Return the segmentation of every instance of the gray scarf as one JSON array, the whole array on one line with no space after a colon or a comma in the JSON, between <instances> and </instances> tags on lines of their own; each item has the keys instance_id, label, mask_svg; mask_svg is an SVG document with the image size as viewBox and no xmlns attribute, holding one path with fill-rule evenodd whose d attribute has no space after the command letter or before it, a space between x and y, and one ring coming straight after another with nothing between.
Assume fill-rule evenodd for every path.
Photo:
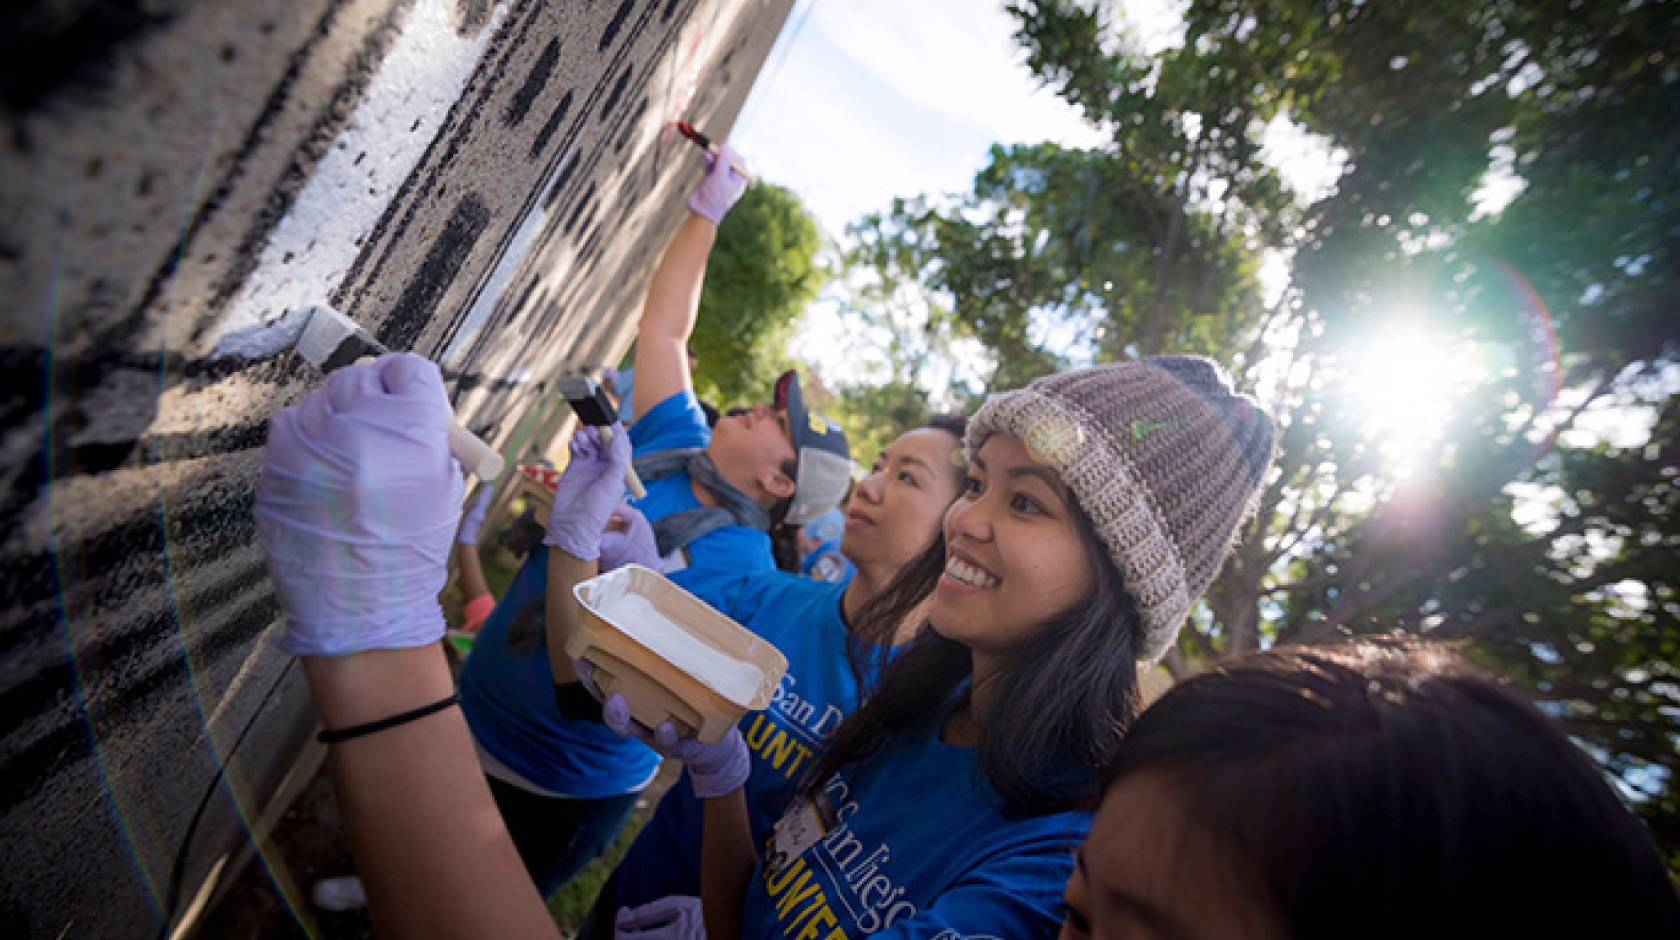
<instances>
[{"instance_id":1,"label":"gray scarf","mask_svg":"<svg viewBox=\"0 0 1680 940\"><path fill-rule=\"evenodd\" d=\"M691 478L715 497L721 505L713 507L705 506L669 515L652 524L661 557L686 547L698 538L732 524L737 524L759 531L768 532L771 523L766 510L723 478L704 448L667 450L635 458L633 464L643 483L651 483L686 469Z\"/></svg>"}]
</instances>

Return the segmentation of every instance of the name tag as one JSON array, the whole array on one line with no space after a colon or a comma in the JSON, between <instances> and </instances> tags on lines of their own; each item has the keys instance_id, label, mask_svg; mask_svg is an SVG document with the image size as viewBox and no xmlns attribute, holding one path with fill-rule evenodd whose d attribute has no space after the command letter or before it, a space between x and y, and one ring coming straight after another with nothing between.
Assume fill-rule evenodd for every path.
<instances>
[{"instance_id":1,"label":"name tag","mask_svg":"<svg viewBox=\"0 0 1680 940\"><path fill-rule=\"evenodd\" d=\"M794 803L776 824L766 846L765 868L772 873L778 872L801 856L834 828L835 823L832 811L825 798L814 803L810 798L802 797Z\"/></svg>"}]
</instances>

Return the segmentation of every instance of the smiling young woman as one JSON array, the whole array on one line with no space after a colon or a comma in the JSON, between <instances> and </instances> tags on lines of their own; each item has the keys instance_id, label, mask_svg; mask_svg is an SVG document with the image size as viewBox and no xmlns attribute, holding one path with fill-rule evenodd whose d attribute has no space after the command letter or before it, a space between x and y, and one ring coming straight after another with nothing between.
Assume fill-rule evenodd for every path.
<instances>
[{"instance_id":1,"label":"smiling young woman","mask_svg":"<svg viewBox=\"0 0 1680 940\"><path fill-rule=\"evenodd\" d=\"M1137 663L1155 661L1171 646L1194 598L1210 584L1262 483L1272 452L1273 424L1249 399L1234 393L1216 365L1202 358L1164 357L1055 375L990 399L968 425L968 479L943 521L945 558L931 599L870 608L853 626L867 632L912 621L914 639L895 654L863 708L841 725L817 758L758 861L730 805L739 792L706 799L708 876L703 911L710 937L771 937L831 923L853 937L892 927L908 935L1054 936L1061 920L1061 892L1092 817L1083 809L1098 794L1100 771L1138 712ZM714 852L714 844L737 846L737 854ZM732 879L721 871L732 864L745 869Z\"/></svg>"}]
</instances>

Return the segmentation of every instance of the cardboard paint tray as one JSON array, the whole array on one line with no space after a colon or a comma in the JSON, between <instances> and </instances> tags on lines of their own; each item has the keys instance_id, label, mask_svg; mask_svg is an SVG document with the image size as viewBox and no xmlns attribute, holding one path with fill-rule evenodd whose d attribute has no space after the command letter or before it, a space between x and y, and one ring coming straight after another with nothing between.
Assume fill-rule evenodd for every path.
<instances>
[{"instance_id":1,"label":"cardboard paint tray","mask_svg":"<svg viewBox=\"0 0 1680 940\"><path fill-rule=\"evenodd\" d=\"M628 701L633 719L648 729L656 728L664 721L672 721L684 736L692 732L702 742L715 743L748 712L767 707L788 665L781 651L651 569L638 565L628 565L575 585L574 592L583 613L565 648L568 656L589 661L594 669L593 680L603 695L620 694ZM685 629L690 637L733 660L757 666L763 677L751 694L732 699L701 680L683 665L670 661L628 633L636 625L611 623L601 612L604 603L624 594L640 595L662 616Z\"/></svg>"}]
</instances>

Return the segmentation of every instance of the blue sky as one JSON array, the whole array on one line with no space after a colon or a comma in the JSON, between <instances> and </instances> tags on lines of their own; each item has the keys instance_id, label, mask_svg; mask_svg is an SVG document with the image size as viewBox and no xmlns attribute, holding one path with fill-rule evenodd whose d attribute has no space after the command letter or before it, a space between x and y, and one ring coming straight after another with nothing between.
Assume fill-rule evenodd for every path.
<instances>
[{"instance_id":1,"label":"blue sky","mask_svg":"<svg viewBox=\"0 0 1680 940\"><path fill-rule=\"evenodd\" d=\"M801 0L795 7L737 123L733 139L759 175L797 190L830 233L839 236L847 223L864 213L884 208L894 196L965 189L993 142L1054 140L1074 144L1093 144L1097 136L1080 121L1076 112L1035 83L1023 64L1001 4L980 0Z\"/></svg>"},{"instance_id":2,"label":"blue sky","mask_svg":"<svg viewBox=\"0 0 1680 940\"><path fill-rule=\"evenodd\" d=\"M1070 145L1094 145L1100 138L1072 108L1038 84L1025 66L1002 3L985 0L798 0L738 120L732 138L756 175L797 191L830 237L842 243L846 226L864 214L885 209L894 197L966 190L994 143L1054 141ZM792 354L810 364L830 384L869 380L870 346L849 332L830 299L813 304L793 345ZM1146 0L1141 6L1156 33L1169 30L1176 19L1159 0ZM934 384L949 376L929 376Z\"/></svg>"}]
</instances>

